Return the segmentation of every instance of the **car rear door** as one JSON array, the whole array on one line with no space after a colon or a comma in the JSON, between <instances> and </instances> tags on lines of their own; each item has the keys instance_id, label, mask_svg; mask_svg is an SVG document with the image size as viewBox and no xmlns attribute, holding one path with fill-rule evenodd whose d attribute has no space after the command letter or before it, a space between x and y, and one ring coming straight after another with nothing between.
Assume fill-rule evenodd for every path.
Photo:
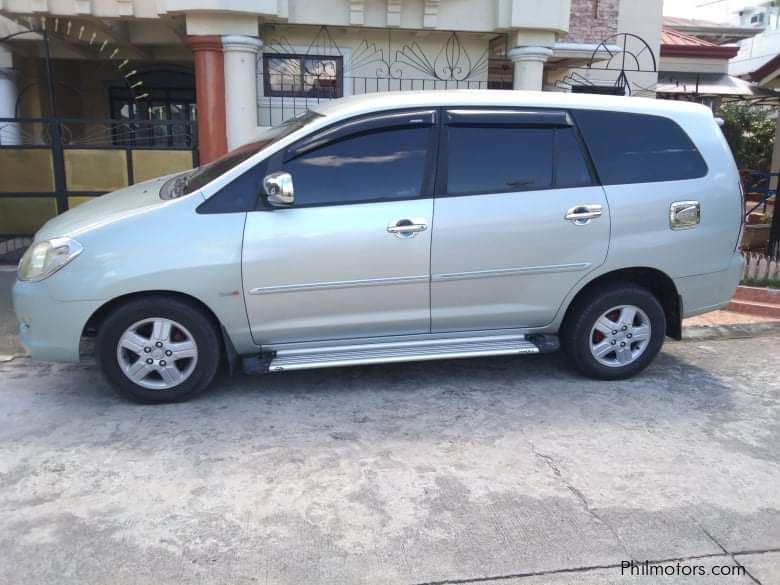
<instances>
[{"instance_id":1,"label":"car rear door","mask_svg":"<svg viewBox=\"0 0 780 585\"><path fill-rule=\"evenodd\" d=\"M444 116L435 207L435 225L432 244L431 320L433 332L459 331L542 326L552 321L565 296L580 279L605 261L610 238L610 214L604 191L598 183L571 117L565 111L488 109L449 109Z\"/></svg>"},{"instance_id":2,"label":"car rear door","mask_svg":"<svg viewBox=\"0 0 780 585\"><path fill-rule=\"evenodd\" d=\"M266 172L283 171L292 176L295 203L287 208L273 208L267 203L247 216L243 248L243 283L252 336L258 344L359 338L430 332L430 246L436 142L436 109L379 114L343 122L299 141L271 162Z\"/></svg>"}]
</instances>

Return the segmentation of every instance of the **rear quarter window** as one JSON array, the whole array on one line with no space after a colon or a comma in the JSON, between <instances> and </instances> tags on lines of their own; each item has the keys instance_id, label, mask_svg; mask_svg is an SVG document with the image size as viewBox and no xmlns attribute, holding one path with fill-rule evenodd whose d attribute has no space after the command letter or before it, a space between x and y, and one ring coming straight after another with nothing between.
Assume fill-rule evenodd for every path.
<instances>
[{"instance_id":1,"label":"rear quarter window","mask_svg":"<svg viewBox=\"0 0 780 585\"><path fill-rule=\"evenodd\" d=\"M661 116L594 110L581 110L572 112L589 150L602 183L609 185L669 181L699 178L707 174L707 165L691 139L675 121Z\"/></svg>"}]
</instances>

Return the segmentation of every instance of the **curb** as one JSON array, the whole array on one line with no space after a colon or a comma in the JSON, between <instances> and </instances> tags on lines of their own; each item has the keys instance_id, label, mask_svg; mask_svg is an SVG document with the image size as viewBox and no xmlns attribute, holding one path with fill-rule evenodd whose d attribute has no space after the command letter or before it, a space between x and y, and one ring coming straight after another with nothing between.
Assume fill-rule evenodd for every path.
<instances>
[{"instance_id":1,"label":"curb","mask_svg":"<svg viewBox=\"0 0 780 585\"><path fill-rule=\"evenodd\" d=\"M748 338L761 336L780 335L780 321L775 322L771 322L747 324L738 324L714 326L695 326L683 327L683 337L682 341L694 341L720 339L729 339Z\"/></svg>"}]
</instances>

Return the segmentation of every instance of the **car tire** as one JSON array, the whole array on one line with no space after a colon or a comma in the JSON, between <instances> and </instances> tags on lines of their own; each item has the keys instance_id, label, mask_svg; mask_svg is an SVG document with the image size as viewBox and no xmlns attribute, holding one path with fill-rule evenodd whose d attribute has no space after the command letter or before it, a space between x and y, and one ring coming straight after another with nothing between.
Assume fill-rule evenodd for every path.
<instances>
[{"instance_id":1,"label":"car tire","mask_svg":"<svg viewBox=\"0 0 780 585\"><path fill-rule=\"evenodd\" d=\"M650 291L630 283L599 287L587 292L578 300L567 315L561 333L561 345L573 366L581 373L591 378L603 380L615 380L628 378L642 371L651 363L662 347L666 332L666 321L664 311L656 297Z\"/></svg>"},{"instance_id":2,"label":"car tire","mask_svg":"<svg viewBox=\"0 0 780 585\"><path fill-rule=\"evenodd\" d=\"M205 389L214 378L220 362L220 334L213 320L195 304L180 300L151 296L129 301L112 311L99 326L96 342L96 358L106 378L120 395L139 402L154 403L181 401Z\"/></svg>"}]
</instances>

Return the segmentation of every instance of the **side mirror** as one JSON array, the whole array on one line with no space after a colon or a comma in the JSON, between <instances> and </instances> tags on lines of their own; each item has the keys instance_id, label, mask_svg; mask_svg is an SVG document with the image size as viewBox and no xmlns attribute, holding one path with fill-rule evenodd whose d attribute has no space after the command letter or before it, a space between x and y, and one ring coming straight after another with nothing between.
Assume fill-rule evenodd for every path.
<instances>
[{"instance_id":1,"label":"side mirror","mask_svg":"<svg viewBox=\"0 0 780 585\"><path fill-rule=\"evenodd\" d=\"M275 172L265 177L263 181L263 186L269 203L276 207L286 207L294 204L294 193L292 177L288 172Z\"/></svg>"}]
</instances>

